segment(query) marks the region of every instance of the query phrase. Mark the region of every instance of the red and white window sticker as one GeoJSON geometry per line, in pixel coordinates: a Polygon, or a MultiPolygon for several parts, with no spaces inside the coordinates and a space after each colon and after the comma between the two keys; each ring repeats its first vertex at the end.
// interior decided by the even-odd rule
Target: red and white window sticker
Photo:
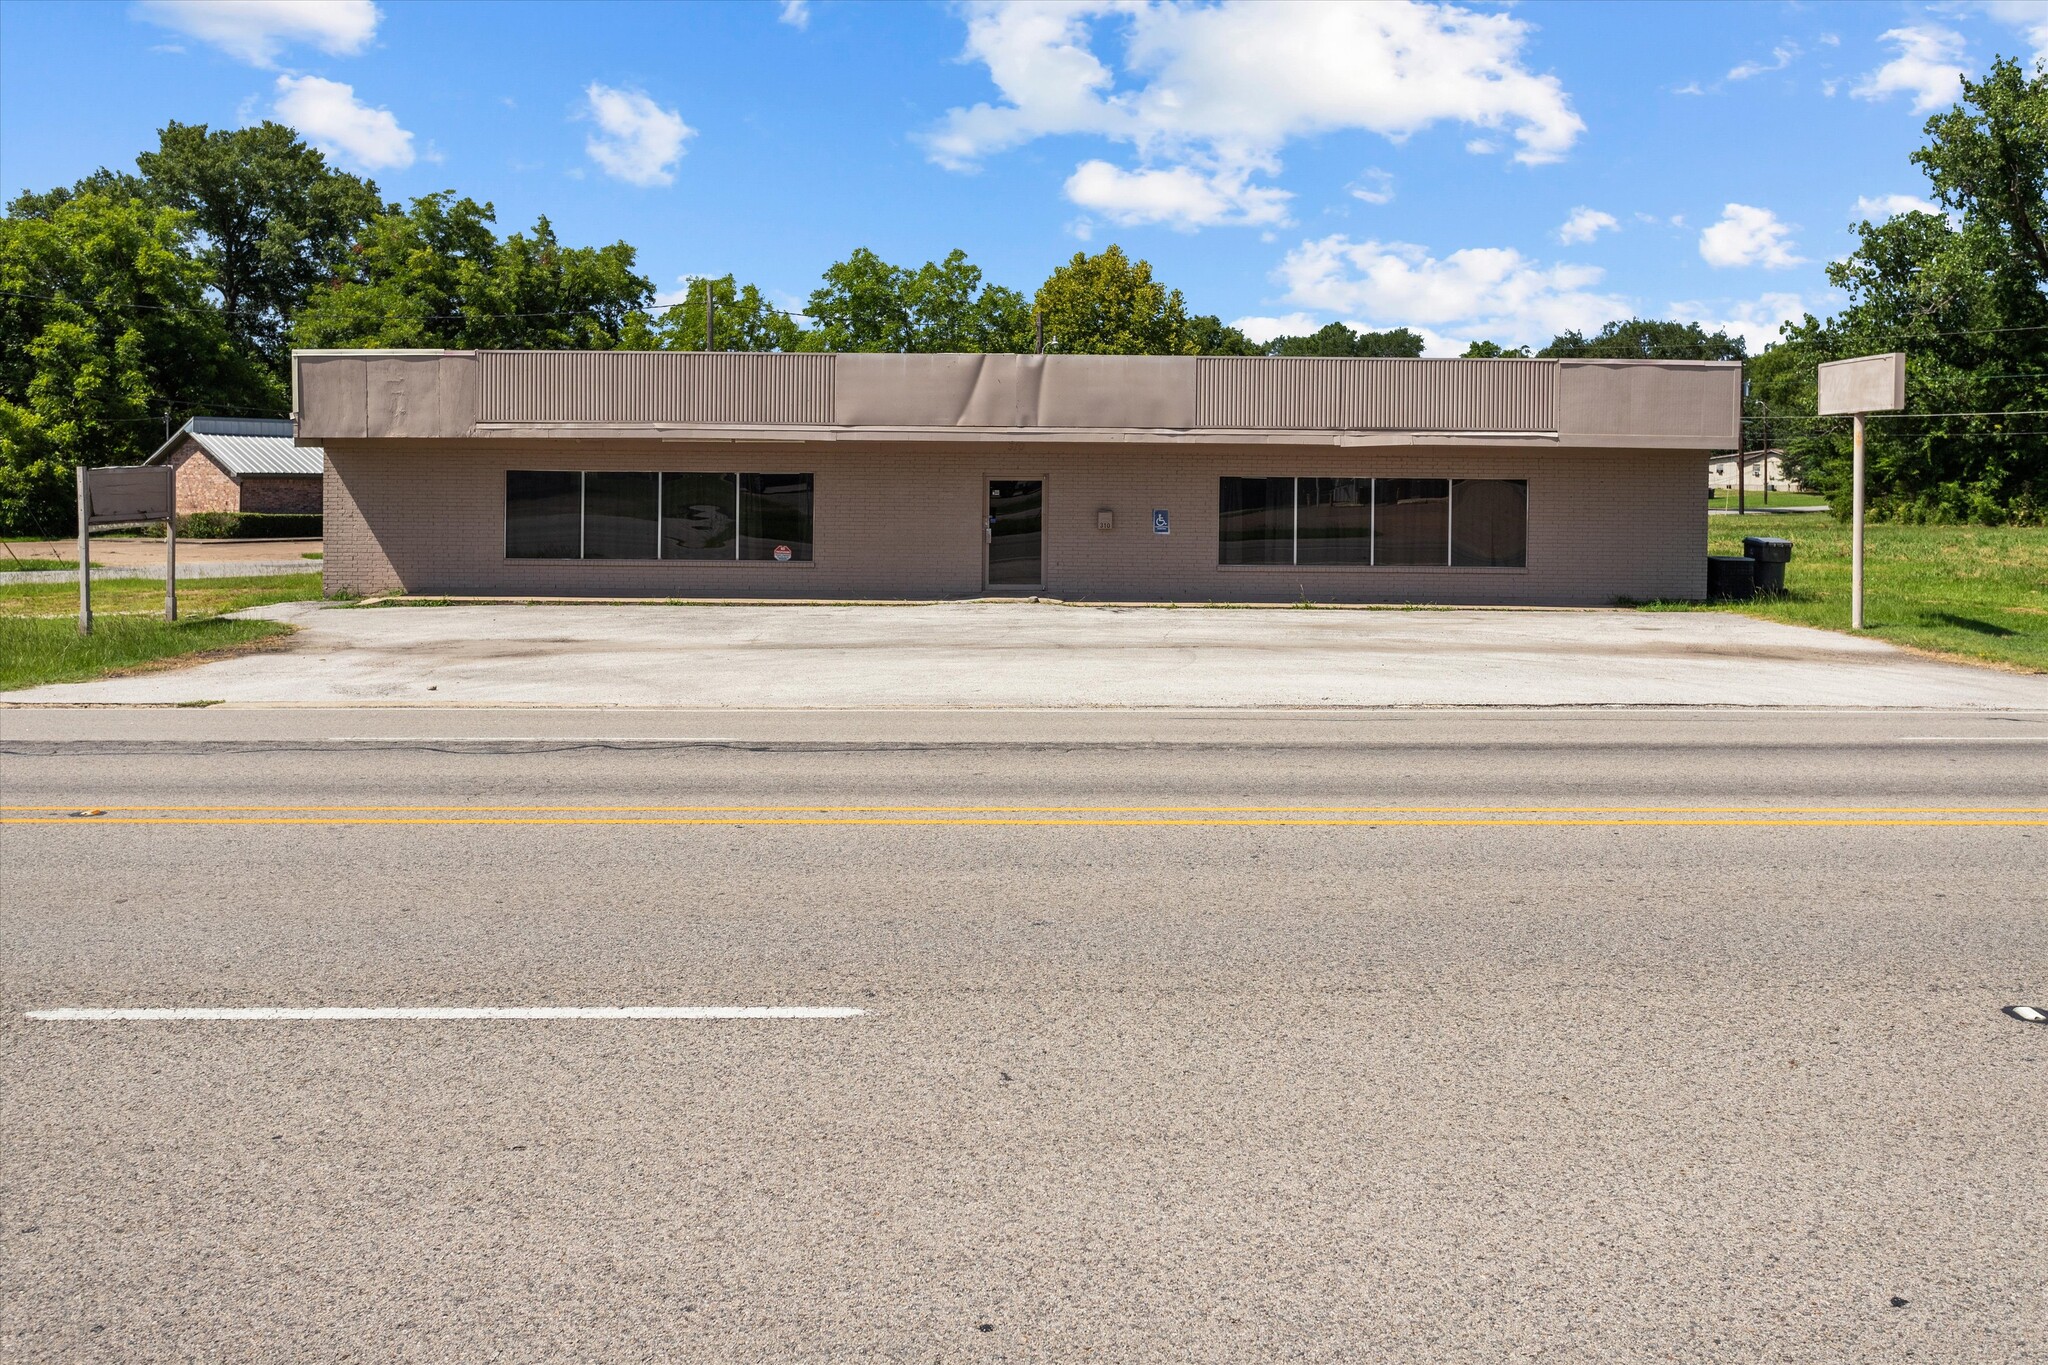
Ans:
{"type": "Polygon", "coordinates": [[[789,562],[792,558],[792,549],[787,545],[777,545],[773,551],[774,559],[778,562],[789,562]]]}

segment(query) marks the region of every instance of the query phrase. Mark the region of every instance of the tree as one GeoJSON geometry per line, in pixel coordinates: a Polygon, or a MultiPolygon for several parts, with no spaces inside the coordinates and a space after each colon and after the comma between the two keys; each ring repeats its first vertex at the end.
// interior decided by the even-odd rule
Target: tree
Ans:
{"type": "Polygon", "coordinates": [[[1791,326],[1751,376],[1751,396],[1769,404],[1792,472],[1846,510],[1851,461],[1846,421],[1814,418],[1814,369],[1827,360],[1891,351],[1906,353],[1908,413],[1869,421],[1869,504],[1873,515],[1900,519],[2038,523],[2048,519],[2048,446],[2039,435],[2044,420],[2023,414],[2048,408],[2048,263],[2039,241],[2048,212],[2048,71],[2028,77],[2016,62],[2000,58],[1980,81],[1963,81],[1961,102],[1925,123],[1926,145],[1912,157],[1927,173],[1945,213],[1910,212],[1859,225],[1857,249],[1828,267],[1829,282],[1849,296],[1846,308],[1825,322],[1810,316],[1791,326]]]}
{"type": "Polygon", "coordinates": [[[1200,315],[1188,319],[1187,337],[1195,353],[1201,355],[1262,356],[1268,354],[1268,348],[1252,341],[1238,328],[1225,324],[1216,315],[1200,315]]]}
{"type": "Polygon", "coordinates": [[[497,239],[494,207],[444,191],[416,198],[408,210],[377,216],[354,249],[346,275],[315,294],[295,322],[291,338],[300,347],[445,347],[463,349],[609,349],[619,346],[629,327],[645,329],[653,292],[651,282],[634,272],[635,250],[623,241],[599,248],[562,246],[545,216],[530,232],[497,239]]]}
{"type": "Polygon", "coordinates": [[[806,308],[813,330],[802,340],[803,349],[844,352],[1001,352],[1028,349],[1032,341],[1029,306],[1017,291],[984,282],[983,273],[956,248],[943,259],[914,269],[890,264],[866,247],[826,269],[821,286],[811,294],[806,308]]]}
{"type": "Polygon", "coordinates": [[[1705,332],[1700,324],[1635,318],[1607,323],[1592,339],[1574,330],[1564,332],[1535,354],[1544,358],[1678,360],[1740,360],[1746,357],[1746,345],[1742,338],[1728,336],[1725,331],[1705,332]]]}
{"type": "Polygon", "coordinates": [[[731,274],[714,279],[699,277],[689,280],[684,298],[643,329],[630,322],[620,344],[623,349],[704,350],[706,337],[705,299],[708,288],[714,308],[714,342],[717,350],[749,352],[797,350],[804,331],[789,313],[770,305],[756,285],[737,286],[731,274]]]}
{"type": "Polygon", "coordinates": [[[1490,340],[1479,340],[1470,343],[1461,358],[1525,358],[1529,356],[1529,349],[1526,345],[1508,349],[1490,340]]]}
{"type": "Polygon", "coordinates": [[[178,420],[196,411],[283,415],[287,402],[276,381],[232,336],[220,311],[206,297],[210,272],[184,249],[191,224],[186,214],[125,197],[78,193],[0,222],[0,530],[59,533],[75,522],[74,468],[140,462],[161,442],[167,412],[178,420]]]}
{"type": "Polygon", "coordinates": [[[1356,332],[1341,322],[1331,322],[1312,334],[1305,336],[1284,336],[1276,338],[1268,348],[1268,353],[1279,356],[1416,358],[1422,355],[1425,343],[1421,336],[1405,328],[1382,332],[1356,332]]]}
{"type": "Polygon", "coordinates": [[[184,210],[189,235],[234,337],[282,372],[292,319],[312,291],[342,271],[355,239],[383,207],[375,184],[329,166],[324,156],[287,127],[270,121],[247,128],[216,130],[172,122],[159,131],[159,149],[137,156],[138,175],[101,168],[71,186],[17,196],[8,210],[15,217],[47,217],[60,206],[86,194],[184,210]]]}
{"type": "Polygon", "coordinates": [[[1132,261],[1117,245],[1111,245],[1093,257],[1079,252],[1053,273],[1038,289],[1035,302],[1044,322],[1048,353],[1192,355],[1197,349],[1182,293],[1156,282],[1147,260],[1132,261]]]}
{"type": "Polygon", "coordinates": [[[267,121],[250,127],[217,130],[171,122],[159,133],[159,149],[137,156],[142,192],[149,202],[188,211],[200,244],[199,257],[207,268],[232,332],[274,364],[282,365],[292,321],[313,290],[342,272],[356,238],[385,206],[374,183],[330,167],[324,156],[285,125],[267,121]]]}

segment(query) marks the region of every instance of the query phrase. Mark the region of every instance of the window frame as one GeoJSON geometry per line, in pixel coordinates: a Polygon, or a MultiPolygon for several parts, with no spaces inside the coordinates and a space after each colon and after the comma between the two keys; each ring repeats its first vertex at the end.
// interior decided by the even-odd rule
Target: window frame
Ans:
{"type": "Polygon", "coordinates": [[[1384,564],[1379,561],[1379,538],[1377,485],[1383,477],[1339,474],[1281,475],[1218,475],[1216,511],[1217,546],[1214,567],[1222,572],[1268,572],[1297,570],[1309,573],[1440,572],[1505,575],[1530,573],[1528,544],[1530,479],[1527,475],[1503,478],[1491,475],[1410,475],[1386,476],[1390,481],[1415,479],[1440,480],[1445,484],[1445,533],[1442,561],[1422,564],[1384,564]],[[1358,478],[1367,484],[1371,514],[1367,525],[1372,553],[1368,564],[1302,563],[1300,557],[1300,485],[1303,478],[1358,478]],[[1293,486],[1290,556],[1286,563],[1231,563],[1222,558],[1223,481],[1288,478],[1293,486]],[[1520,565],[1456,565],[1456,486],[1467,481],[1521,483],[1524,492],[1523,561],[1520,565]]]}
{"type": "Polygon", "coordinates": [[[561,469],[506,468],[501,471],[507,483],[501,486],[501,562],[512,564],[698,565],[774,564],[781,568],[816,564],[816,518],[817,470],[799,472],[731,470],[561,469]],[[808,557],[783,562],[772,557],[748,558],[741,556],[740,516],[745,496],[744,481],[748,474],[780,473],[787,478],[802,477],[808,481],[811,521],[808,557]],[[655,554],[648,558],[609,557],[593,559],[588,556],[588,475],[593,474],[653,474],[655,478],[655,554]],[[662,554],[661,528],[666,518],[666,480],[671,475],[719,475],[732,479],[733,497],[732,514],[733,536],[732,555],[713,558],[673,558],[662,554]],[[512,525],[509,480],[515,474],[573,474],[577,480],[578,555],[574,556],[513,556],[510,551],[512,525]]]}

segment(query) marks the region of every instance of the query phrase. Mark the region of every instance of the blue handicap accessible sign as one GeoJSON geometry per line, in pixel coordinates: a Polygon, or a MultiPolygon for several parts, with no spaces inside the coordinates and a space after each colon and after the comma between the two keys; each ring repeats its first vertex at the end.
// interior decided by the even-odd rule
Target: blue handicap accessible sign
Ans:
{"type": "Polygon", "coordinates": [[[1164,509],[1154,509],[1152,513],[1153,528],[1156,534],[1165,535],[1170,533],[1169,512],[1164,509]]]}

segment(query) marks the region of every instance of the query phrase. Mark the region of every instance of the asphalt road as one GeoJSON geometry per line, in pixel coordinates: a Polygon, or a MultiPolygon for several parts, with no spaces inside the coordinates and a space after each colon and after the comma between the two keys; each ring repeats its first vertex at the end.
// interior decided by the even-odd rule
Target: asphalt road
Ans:
{"type": "Polygon", "coordinates": [[[1587,712],[1121,716],[358,713],[369,742],[342,741],[332,716],[210,711],[0,713],[0,781],[9,807],[0,870],[0,1360],[2041,1360],[2048,1344],[2048,1028],[2000,1013],[2048,994],[2048,714],[1587,712]],[[40,1022],[51,1007],[843,1005],[866,1013],[840,1019],[40,1022]]]}

